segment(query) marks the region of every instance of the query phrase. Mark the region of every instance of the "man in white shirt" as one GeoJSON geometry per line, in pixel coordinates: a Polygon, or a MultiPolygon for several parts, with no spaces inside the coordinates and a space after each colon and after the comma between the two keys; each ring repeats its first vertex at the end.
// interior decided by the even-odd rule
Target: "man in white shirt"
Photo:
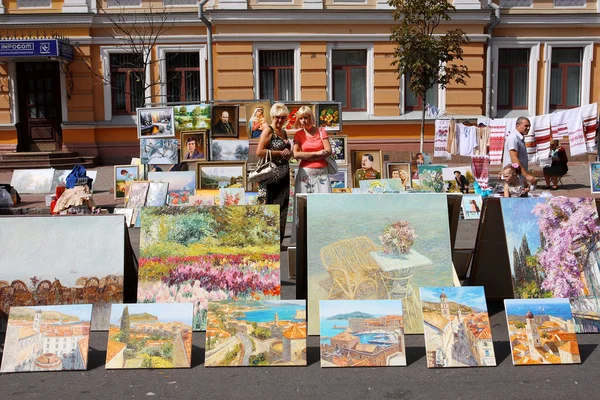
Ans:
{"type": "Polygon", "coordinates": [[[519,117],[516,122],[516,129],[509,134],[506,138],[504,148],[503,163],[503,167],[510,164],[518,164],[521,168],[521,174],[524,179],[532,185],[537,184],[537,179],[528,173],[528,160],[527,151],[524,138],[529,132],[531,125],[530,120],[525,117],[519,117]]]}

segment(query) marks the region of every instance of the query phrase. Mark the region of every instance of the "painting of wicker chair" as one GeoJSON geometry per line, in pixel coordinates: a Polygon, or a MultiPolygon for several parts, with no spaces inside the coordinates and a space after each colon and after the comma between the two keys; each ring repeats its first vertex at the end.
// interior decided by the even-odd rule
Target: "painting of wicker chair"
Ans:
{"type": "Polygon", "coordinates": [[[417,305],[418,301],[411,283],[412,275],[410,275],[403,277],[398,277],[381,271],[380,275],[389,300],[402,300],[403,315],[417,315],[417,305]],[[410,311],[410,313],[406,312],[410,311]]]}
{"type": "Polygon", "coordinates": [[[381,269],[374,259],[370,256],[369,252],[380,250],[369,237],[362,236],[341,240],[330,244],[322,248],[320,254],[323,265],[330,275],[333,282],[329,292],[328,299],[353,299],[366,297],[370,294],[376,293],[379,289],[379,282],[381,269]]]}

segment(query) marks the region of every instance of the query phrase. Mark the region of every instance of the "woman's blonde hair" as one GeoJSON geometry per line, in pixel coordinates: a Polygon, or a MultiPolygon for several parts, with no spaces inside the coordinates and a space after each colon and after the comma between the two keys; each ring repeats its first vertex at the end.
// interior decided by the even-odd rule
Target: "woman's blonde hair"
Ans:
{"type": "Polygon", "coordinates": [[[298,111],[296,114],[296,119],[294,127],[299,129],[300,125],[299,119],[305,116],[309,117],[312,126],[316,126],[315,117],[311,107],[307,106],[302,106],[298,111]]]}
{"type": "Polygon", "coordinates": [[[278,116],[286,116],[286,118],[289,114],[289,111],[287,107],[282,103],[274,103],[270,110],[270,116],[272,119],[278,116]]]}

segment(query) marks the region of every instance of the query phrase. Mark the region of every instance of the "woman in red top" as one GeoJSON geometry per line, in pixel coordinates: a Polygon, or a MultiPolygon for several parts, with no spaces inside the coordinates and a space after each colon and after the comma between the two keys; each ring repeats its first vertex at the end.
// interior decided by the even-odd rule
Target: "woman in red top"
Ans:
{"type": "Polygon", "coordinates": [[[295,189],[296,193],[331,193],[331,186],[328,174],[325,158],[331,155],[331,148],[326,129],[315,127],[315,118],[311,108],[307,106],[302,106],[296,114],[296,118],[295,128],[302,128],[294,135],[294,158],[300,161],[299,168],[296,178],[295,189]]]}

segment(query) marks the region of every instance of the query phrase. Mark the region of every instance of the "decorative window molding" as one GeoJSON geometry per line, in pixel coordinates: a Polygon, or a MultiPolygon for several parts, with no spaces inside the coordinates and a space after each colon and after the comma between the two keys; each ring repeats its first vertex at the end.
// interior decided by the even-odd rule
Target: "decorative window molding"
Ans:
{"type": "Polygon", "coordinates": [[[200,61],[199,68],[201,87],[200,95],[202,103],[207,100],[207,83],[206,79],[207,73],[206,61],[207,57],[207,52],[206,45],[173,45],[169,46],[156,46],[156,50],[159,58],[159,66],[161,83],[160,86],[160,102],[167,102],[167,84],[166,80],[167,74],[167,66],[166,57],[168,53],[188,52],[198,52],[200,61]]]}
{"type": "Polygon", "coordinates": [[[260,99],[260,66],[259,51],[293,50],[294,54],[294,67],[293,71],[294,81],[294,101],[301,101],[301,62],[300,43],[259,43],[253,43],[253,66],[254,74],[253,94],[255,99],[260,99]]]}

